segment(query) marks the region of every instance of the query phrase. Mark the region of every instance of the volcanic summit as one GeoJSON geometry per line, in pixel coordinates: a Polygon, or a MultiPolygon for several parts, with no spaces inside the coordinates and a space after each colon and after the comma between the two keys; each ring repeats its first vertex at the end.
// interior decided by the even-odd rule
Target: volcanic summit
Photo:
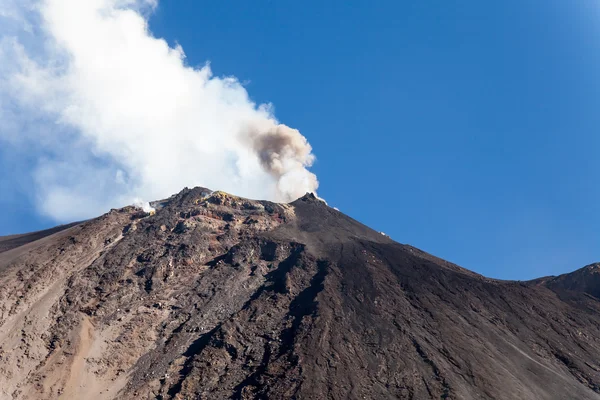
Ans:
{"type": "Polygon", "coordinates": [[[489,279],[407,245],[400,244],[333,209],[310,193],[288,205],[251,200],[195,187],[153,204],[157,211],[151,215],[131,206],[113,210],[99,218],[30,234],[0,238],[0,399],[520,399],[600,399],[600,266],[595,264],[566,275],[521,282],[489,279]]]}

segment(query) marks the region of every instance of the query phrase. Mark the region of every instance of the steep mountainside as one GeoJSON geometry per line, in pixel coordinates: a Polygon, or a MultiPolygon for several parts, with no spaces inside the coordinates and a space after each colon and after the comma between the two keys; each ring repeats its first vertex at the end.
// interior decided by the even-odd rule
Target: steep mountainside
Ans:
{"type": "Polygon", "coordinates": [[[27,240],[0,253],[0,398],[47,399],[289,399],[600,399],[600,286],[596,265],[559,277],[526,282],[499,281],[486,278],[391,239],[368,228],[308,195],[290,204],[253,201],[201,188],[185,190],[160,204],[155,216],[127,207],[31,241],[27,240]]]}
{"type": "Polygon", "coordinates": [[[34,232],[25,234],[21,234],[6,236],[0,236],[0,253],[4,252],[17,247],[22,246],[28,243],[39,240],[45,237],[69,228],[73,226],[80,224],[78,223],[72,223],[74,224],[63,225],[53,228],[41,231],[34,232]]]}

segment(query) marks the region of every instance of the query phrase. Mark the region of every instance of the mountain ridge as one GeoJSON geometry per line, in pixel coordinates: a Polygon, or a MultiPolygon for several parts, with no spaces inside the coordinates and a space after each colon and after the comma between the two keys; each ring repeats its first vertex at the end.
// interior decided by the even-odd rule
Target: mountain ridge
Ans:
{"type": "Polygon", "coordinates": [[[333,209],[310,193],[289,204],[250,200],[202,188],[190,188],[155,204],[155,216],[127,206],[0,254],[0,398],[202,398],[219,399],[301,398],[322,399],[363,398],[483,398],[600,399],[600,302],[593,294],[595,283],[585,286],[593,268],[577,270],[570,274],[524,282],[489,279],[409,246],[400,244],[333,209]]]}

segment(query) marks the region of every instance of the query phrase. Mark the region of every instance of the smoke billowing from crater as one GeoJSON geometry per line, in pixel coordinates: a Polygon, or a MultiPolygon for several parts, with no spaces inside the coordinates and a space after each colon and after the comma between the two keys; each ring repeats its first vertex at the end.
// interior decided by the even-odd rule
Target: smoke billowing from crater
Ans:
{"type": "Polygon", "coordinates": [[[301,132],[278,123],[269,104],[255,104],[235,77],[214,77],[209,64],[198,68],[187,65],[184,50],[150,34],[147,19],[157,2],[149,0],[47,0],[24,1],[4,0],[0,6],[0,134],[1,146],[11,146],[11,151],[37,155],[29,172],[35,184],[37,203],[41,212],[58,220],[70,220],[93,216],[112,207],[129,204],[137,197],[147,201],[166,197],[186,186],[200,185],[249,197],[288,201],[318,188],[317,178],[308,169],[314,161],[311,146],[301,132]]]}
{"type": "Polygon", "coordinates": [[[305,137],[297,130],[282,124],[272,124],[264,130],[251,130],[243,135],[250,140],[253,149],[257,155],[264,170],[268,172],[277,182],[277,190],[288,199],[294,199],[305,193],[299,193],[297,186],[301,188],[317,188],[318,182],[315,175],[306,169],[312,165],[315,158],[312,152],[312,148],[305,137]]]}

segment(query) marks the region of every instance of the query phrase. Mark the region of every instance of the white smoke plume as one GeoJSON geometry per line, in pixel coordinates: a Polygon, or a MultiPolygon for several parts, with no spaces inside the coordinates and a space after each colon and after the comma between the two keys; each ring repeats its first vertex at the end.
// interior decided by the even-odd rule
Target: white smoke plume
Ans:
{"type": "Polygon", "coordinates": [[[93,216],[114,207],[130,204],[138,197],[145,201],[165,198],[187,186],[199,185],[248,197],[290,201],[308,192],[315,192],[318,186],[317,177],[308,170],[314,161],[311,146],[300,132],[279,123],[274,117],[271,105],[256,105],[235,77],[214,77],[209,64],[196,69],[186,64],[182,47],[170,47],[165,40],[153,36],[149,29],[147,17],[155,8],[157,0],[0,0],[0,146],[11,146],[13,151],[40,155],[32,169],[40,212],[60,221],[73,220],[93,216]]]}
{"type": "Polygon", "coordinates": [[[154,212],[155,208],[151,206],[149,202],[144,201],[138,198],[139,199],[134,199],[134,200],[132,205],[143,210],[143,211],[147,213],[154,212]]]}

